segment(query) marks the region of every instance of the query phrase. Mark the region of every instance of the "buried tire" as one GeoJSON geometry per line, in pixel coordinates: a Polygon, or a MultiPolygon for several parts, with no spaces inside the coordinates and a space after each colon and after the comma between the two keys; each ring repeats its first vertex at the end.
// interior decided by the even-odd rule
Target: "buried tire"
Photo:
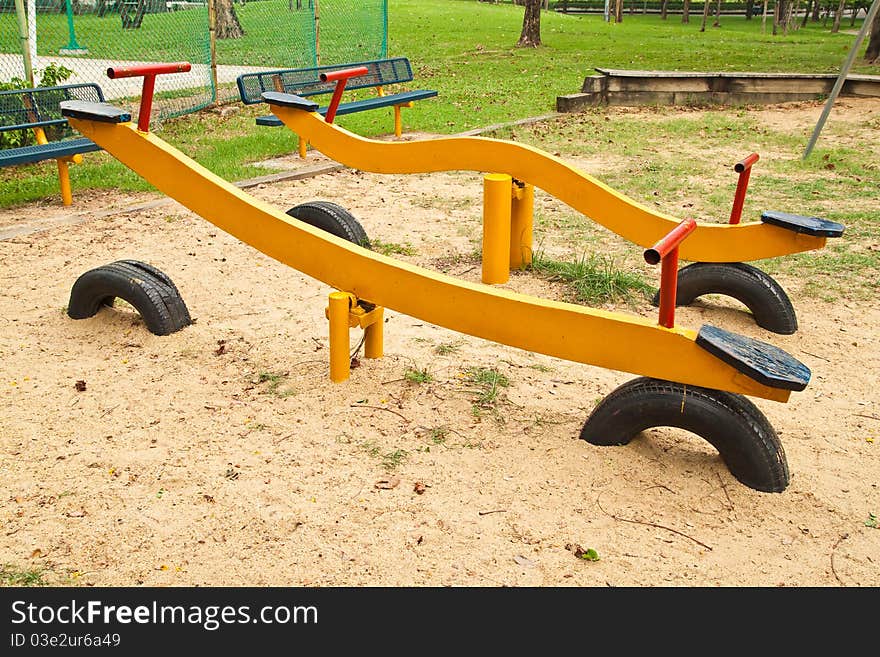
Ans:
{"type": "Polygon", "coordinates": [[[287,211],[288,215],[331,234],[363,247],[370,248],[370,243],[365,230],[358,220],[343,207],[334,203],[325,201],[312,201],[295,206],[287,211]]]}
{"type": "MultiPolygon", "coordinates": [[[[690,304],[704,294],[719,294],[731,297],[743,303],[752,314],[757,325],[775,333],[788,335],[796,332],[798,327],[796,313],[787,294],[773,278],[759,269],[744,263],[694,263],[679,269],[676,305],[681,306],[690,304]]],[[[654,306],[659,304],[659,291],[653,299],[654,306]]]]}
{"type": "Polygon", "coordinates": [[[667,426],[687,430],[699,436],[715,447],[732,475],[744,485],[762,492],[783,492],[790,481],[788,465],[782,445],[768,420],[752,402],[742,395],[650,378],[642,377],[618,387],[597,406],[582,428],[580,438],[595,445],[606,446],[627,444],[641,432],[650,428],[667,426]]]}
{"type": "Polygon", "coordinates": [[[132,305],[141,316],[150,332],[162,336],[171,334],[193,323],[189,312],[178,290],[169,277],[159,270],[143,262],[131,260],[120,260],[88,271],[81,275],[72,286],[67,313],[73,319],[84,319],[94,316],[102,306],[112,306],[117,297],[132,305]]]}

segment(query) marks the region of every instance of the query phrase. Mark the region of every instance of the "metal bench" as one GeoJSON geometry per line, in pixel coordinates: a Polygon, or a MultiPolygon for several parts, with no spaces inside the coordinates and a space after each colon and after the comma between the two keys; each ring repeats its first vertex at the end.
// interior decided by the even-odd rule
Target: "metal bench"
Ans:
{"type": "MultiPolygon", "coordinates": [[[[332,93],[337,85],[332,81],[321,81],[321,74],[350,68],[366,67],[368,71],[365,75],[351,78],[347,83],[346,90],[377,88],[378,95],[370,98],[341,103],[336,110],[336,115],[349,114],[384,107],[394,107],[395,135],[399,137],[402,133],[401,108],[413,106],[414,101],[438,96],[438,92],[434,90],[417,90],[386,94],[384,89],[390,85],[410,82],[414,79],[409,59],[403,57],[298,69],[280,69],[240,75],[236,80],[242,102],[249,105],[263,102],[262,92],[280,92],[305,97],[332,93]]],[[[283,124],[274,114],[256,118],[257,125],[277,127],[283,124]]],[[[306,141],[300,138],[300,156],[305,157],[306,141]]],[[[330,106],[318,107],[318,113],[325,114],[330,106]]]]}
{"type": "Polygon", "coordinates": [[[89,139],[72,137],[73,132],[66,119],[61,114],[60,105],[62,101],[75,100],[94,102],[104,102],[103,92],[97,84],[87,83],[13,90],[0,91],[0,132],[33,130],[37,144],[0,149],[0,166],[24,165],[51,159],[57,160],[62,200],[65,205],[71,205],[72,199],[68,167],[70,162],[81,163],[83,153],[102,150],[99,146],[89,139]]]}

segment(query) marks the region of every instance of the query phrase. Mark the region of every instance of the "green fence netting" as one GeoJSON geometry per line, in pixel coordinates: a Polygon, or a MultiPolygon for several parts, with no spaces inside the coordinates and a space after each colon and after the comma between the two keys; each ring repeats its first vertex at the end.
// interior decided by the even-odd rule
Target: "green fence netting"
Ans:
{"type": "Polygon", "coordinates": [[[19,0],[24,8],[26,40],[22,36],[15,0],[0,0],[0,86],[26,86],[24,49],[29,52],[36,83],[96,82],[102,87],[109,102],[136,110],[142,81],[138,78],[108,79],[106,68],[153,62],[190,61],[192,72],[157,77],[154,120],[197,110],[215,101],[224,102],[238,99],[234,81],[240,73],[271,68],[292,68],[384,58],[387,54],[387,0],[213,0],[218,29],[212,33],[208,0],[19,0]],[[212,38],[223,33],[221,21],[236,23],[242,34],[234,38],[212,38]]]}

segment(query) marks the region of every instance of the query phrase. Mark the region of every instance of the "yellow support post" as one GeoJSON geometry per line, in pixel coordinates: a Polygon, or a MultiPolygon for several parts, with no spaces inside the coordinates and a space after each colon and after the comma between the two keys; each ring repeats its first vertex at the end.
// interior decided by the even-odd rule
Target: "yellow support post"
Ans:
{"type": "Polygon", "coordinates": [[[298,149],[300,158],[305,159],[307,155],[308,140],[304,137],[300,135],[299,140],[298,149]]]}
{"type": "Polygon", "coordinates": [[[497,284],[506,283],[509,279],[509,264],[511,216],[511,208],[512,204],[511,193],[512,177],[505,174],[492,173],[484,176],[483,238],[482,245],[482,282],[488,284],[497,284]]]}
{"type": "Polygon", "coordinates": [[[365,358],[376,359],[383,357],[384,325],[384,313],[382,307],[377,307],[371,312],[376,314],[372,319],[372,323],[365,327],[365,358]]]}
{"type": "Polygon", "coordinates": [[[327,313],[329,321],[330,376],[331,382],[342,382],[347,380],[350,375],[349,315],[351,298],[347,293],[336,291],[329,294],[329,305],[327,313]]]}
{"type": "Polygon", "coordinates": [[[61,196],[63,205],[68,206],[72,204],[72,194],[69,173],[68,161],[59,159],[57,161],[57,165],[59,176],[61,196]]]}
{"type": "Polygon", "coordinates": [[[395,133],[396,137],[400,137],[402,134],[402,123],[401,106],[397,105],[394,108],[394,117],[395,133]]]}
{"type": "Polygon", "coordinates": [[[524,269],[530,265],[532,261],[533,229],[534,185],[514,180],[512,190],[510,257],[510,269],[524,269]]]}

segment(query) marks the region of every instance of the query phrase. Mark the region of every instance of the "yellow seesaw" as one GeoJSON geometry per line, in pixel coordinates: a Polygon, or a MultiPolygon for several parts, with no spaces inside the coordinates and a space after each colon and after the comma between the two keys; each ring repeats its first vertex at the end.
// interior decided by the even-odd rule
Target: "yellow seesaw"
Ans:
{"type": "MultiPolygon", "coordinates": [[[[810,369],[774,346],[706,325],[699,332],[674,326],[671,316],[664,326],[642,318],[534,297],[463,281],[386,257],[283,212],[228,183],[148,131],[150,105],[143,100],[137,127],[127,112],[108,104],[71,101],[62,103],[62,112],[72,126],[159,189],[211,223],[269,256],[341,291],[330,295],[331,378],[342,381],[348,377],[348,328],[359,325],[368,331],[367,357],[382,356],[382,307],[388,308],[457,331],[528,351],[644,376],[619,388],[599,405],[585,424],[580,436],[594,444],[624,444],[649,426],[679,426],[703,437],[716,447],[733,475],[745,484],[762,491],[781,491],[788,485],[789,471],[781,444],[766,418],[743,394],[783,402],[809,382],[810,369]]],[[[180,329],[189,319],[182,302],[173,302],[177,291],[167,276],[143,263],[124,261],[80,276],[72,292],[68,314],[76,318],[91,317],[106,300],[132,292],[137,310],[160,308],[164,317],[176,314],[180,329]],[[154,281],[154,294],[142,294],[144,278],[154,281]]],[[[682,222],[645,252],[648,259],[665,262],[699,230],[694,222],[682,222]]],[[[145,75],[150,87],[156,74],[186,69],[187,64],[111,69],[112,75],[145,75]]],[[[338,214],[339,206],[317,202],[309,206],[338,214]]],[[[674,308],[674,275],[665,306],[674,308]]]]}
{"type": "MultiPolygon", "coordinates": [[[[564,161],[541,150],[511,141],[479,137],[451,137],[395,143],[362,138],[332,123],[347,79],[366,73],[365,67],[321,73],[323,83],[337,83],[332,100],[323,117],[316,102],[279,91],[265,91],[261,96],[281,122],[300,137],[300,147],[307,143],[331,158],[347,166],[375,173],[405,174],[463,170],[487,172],[484,218],[483,283],[506,283],[508,267],[505,245],[511,238],[510,201],[502,208],[498,193],[489,191],[490,182],[501,188],[506,182],[497,178],[498,173],[508,176],[506,193],[513,196],[513,243],[509,267],[531,263],[531,223],[533,186],[538,187],[627,240],[647,248],[671,231],[681,220],[644,206],[564,161]],[[518,242],[516,232],[527,232],[527,238],[518,242]]],[[[696,263],[680,270],[678,305],[684,305],[707,293],[724,294],[738,299],[751,310],[758,325],[778,333],[788,334],[797,331],[797,319],[786,293],[769,275],[744,262],[824,248],[827,238],[841,236],[845,227],[837,222],[779,212],[764,212],[759,222],[739,223],[751,166],[758,158],[754,153],[735,166],[740,175],[729,224],[698,222],[696,230],[680,247],[680,258],[696,263]]],[[[260,88],[278,86],[271,73],[249,73],[241,77],[256,78],[260,88]]]]}

